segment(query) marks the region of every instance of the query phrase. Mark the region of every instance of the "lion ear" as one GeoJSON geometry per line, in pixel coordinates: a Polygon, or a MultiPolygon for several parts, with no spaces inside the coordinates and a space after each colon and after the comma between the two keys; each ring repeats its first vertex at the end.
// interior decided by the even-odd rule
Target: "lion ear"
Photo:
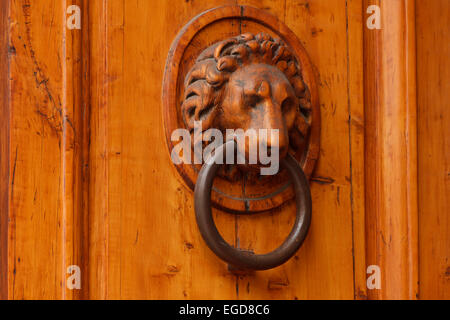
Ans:
{"type": "Polygon", "coordinates": [[[217,63],[217,68],[219,71],[223,71],[232,72],[236,70],[237,66],[237,61],[234,57],[226,56],[221,58],[220,58],[217,63]]]}
{"type": "Polygon", "coordinates": [[[184,96],[185,98],[181,106],[182,115],[187,126],[191,131],[194,127],[194,121],[202,121],[203,128],[209,128],[213,119],[211,115],[215,108],[216,103],[215,98],[215,91],[214,87],[210,86],[206,80],[204,79],[196,81],[186,88],[184,96]]]}
{"type": "Polygon", "coordinates": [[[211,86],[216,88],[219,87],[225,82],[226,78],[224,74],[217,69],[216,64],[212,65],[209,65],[207,68],[205,77],[208,84],[211,86]]]}
{"type": "Polygon", "coordinates": [[[215,47],[214,52],[214,57],[216,61],[221,57],[225,50],[226,49],[233,45],[238,43],[238,40],[235,38],[231,38],[221,42],[215,47]]]}
{"type": "Polygon", "coordinates": [[[205,79],[208,70],[211,66],[215,67],[215,61],[212,59],[207,59],[209,60],[204,60],[196,63],[193,67],[192,69],[187,75],[185,79],[185,89],[196,81],[201,79],[205,79]]]}
{"type": "Polygon", "coordinates": [[[245,42],[247,42],[255,39],[255,36],[251,33],[244,33],[239,36],[239,39],[245,42]]]}

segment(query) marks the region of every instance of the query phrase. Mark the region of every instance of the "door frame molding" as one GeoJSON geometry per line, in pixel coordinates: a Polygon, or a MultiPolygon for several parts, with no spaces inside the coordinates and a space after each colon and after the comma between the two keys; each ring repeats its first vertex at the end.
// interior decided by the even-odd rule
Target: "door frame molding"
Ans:
{"type": "Polygon", "coordinates": [[[416,299],[418,295],[418,211],[417,188],[417,125],[416,78],[415,11],[415,0],[389,1],[365,0],[364,9],[371,5],[378,5],[381,10],[381,30],[369,30],[364,23],[364,86],[365,108],[365,174],[366,260],[367,266],[376,265],[381,268],[381,289],[368,290],[368,299],[416,299]]]}

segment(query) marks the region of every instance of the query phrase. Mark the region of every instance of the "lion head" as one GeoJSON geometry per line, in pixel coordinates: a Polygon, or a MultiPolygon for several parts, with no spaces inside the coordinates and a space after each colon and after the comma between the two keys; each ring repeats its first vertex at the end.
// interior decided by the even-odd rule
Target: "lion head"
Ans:
{"type": "Polygon", "coordinates": [[[185,78],[184,89],[184,97],[181,107],[184,122],[187,128],[192,132],[194,128],[194,121],[202,121],[203,130],[215,127],[223,132],[227,129],[279,129],[279,141],[265,141],[268,147],[277,147],[281,157],[285,156],[289,149],[296,151],[304,148],[311,121],[310,113],[311,107],[309,90],[302,77],[301,67],[289,48],[280,39],[274,38],[264,32],[256,35],[246,33],[217,43],[209,47],[202,52],[185,78]]]}

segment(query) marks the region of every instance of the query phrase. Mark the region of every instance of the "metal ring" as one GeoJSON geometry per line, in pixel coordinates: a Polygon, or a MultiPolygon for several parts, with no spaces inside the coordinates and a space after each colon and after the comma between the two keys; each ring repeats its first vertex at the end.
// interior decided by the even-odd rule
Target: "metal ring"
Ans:
{"type": "Polygon", "coordinates": [[[220,258],[236,268],[244,270],[265,270],[274,268],[284,263],[292,257],[298,250],[301,246],[307,235],[311,220],[311,212],[312,208],[310,191],[308,181],[302,169],[294,158],[288,154],[280,163],[290,174],[295,189],[297,210],[295,223],[289,235],[282,245],[270,253],[260,255],[238,249],[231,246],[225,241],[218,231],[213,219],[211,207],[211,192],[214,178],[219,168],[220,164],[216,163],[218,159],[223,159],[225,150],[229,147],[235,148],[235,141],[229,141],[217,148],[214,154],[203,166],[198,176],[195,188],[195,210],[197,223],[202,236],[209,248],[220,258]]]}

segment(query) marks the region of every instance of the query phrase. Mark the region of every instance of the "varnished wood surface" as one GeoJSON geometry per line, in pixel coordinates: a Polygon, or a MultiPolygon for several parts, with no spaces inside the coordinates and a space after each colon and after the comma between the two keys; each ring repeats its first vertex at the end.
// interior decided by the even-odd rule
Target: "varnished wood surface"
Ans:
{"type": "MultiPolygon", "coordinates": [[[[152,109],[153,114],[150,118],[147,106],[160,105],[154,96],[160,90],[165,54],[178,31],[191,17],[213,5],[201,3],[180,4],[177,23],[168,24],[163,21],[145,21],[144,14],[150,10],[161,12],[163,17],[171,10],[164,3],[152,4],[140,2],[136,4],[125,3],[123,10],[106,9],[106,16],[125,13],[118,21],[124,20],[124,29],[116,30],[113,22],[107,22],[107,37],[98,28],[99,36],[92,41],[93,46],[106,46],[107,55],[119,55],[121,59],[106,66],[111,72],[98,72],[98,76],[114,80],[113,82],[99,81],[107,86],[107,110],[94,107],[91,125],[92,135],[103,148],[97,160],[105,166],[97,182],[91,181],[91,190],[108,188],[109,190],[91,194],[91,205],[100,205],[104,200],[105,216],[96,209],[91,209],[91,219],[106,219],[106,223],[98,223],[108,230],[91,228],[92,239],[96,239],[96,229],[108,240],[91,243],[90,248],[101,247],[100,257],[90,254],[90,297],[199,298],[312,298],[317,297],[353,298],[352,224],[350,207],[349,156],[347,81],[340,78],[339,71],[333,71],[333,64],[341,60],[326,60],[320,68],[326,74],[322,85],[329,99],[322,107],[329,112],[327,126],[333,130],[323,136],[329,139],[328,147],[322,149],[322,165],[329,168],[316,178],[319,182],[313,191],[316,202],[316,214],[310,239],[300,253],[303,257],[271,272],[242,276],[238,279],[226,270],[226,266],[209,251],[199,236],[194,222],[192,195],[175,177],[167,154],[163,154],[160,107],[152,109]],[[144,59],[137,61],[135,57],[142,52],[152,57],[152,61],[144,59]],[[340,149],[332,137],[335,132],[342,132],[339,137],[340,149]],[[158,164],[158,169],[149,165],[149,159],[158,164]],[[160,33],[168,34],[167,38],[161,39],[160,33]],[[101,44],[103,39],[107,39],[108,45],[101,44]],[[150,70],[147,75],[138,70],[150,70]],[[117,101],[124,101],[126,109],[117,101]],[[96,267],[103,260],[105,265],[96,267]],[[148,35],[148,29],[156,31],[148,35]],[[106,117],[107,125],[100,117],[106,117]],[[158,213],[158,207],[165,213],[158,213]],[[97,108],[99,116],[94,116],[97,108]],[[161,243],[161,239],[170,239],[161,243]]],[[[281,239],[290,226],[283,224],[281,214],[289,218],[290,207],[274,216],[261,216],[249,221],[217,212],[218,228],[243,248],[249,247],[249,239],[255,251],[279,244],[277,239],[263,235],[279,229],[281,239]],[[261,229],[261,237],[254,233],[261,229]]],[[[329,26],[331,34],[322,40],[322,48],[328,47],[334,36],[341,40],[334,46],[346,62],[345,20],[346,12],[343,2],[338,8],[341,18],[333,20],[340,26],[342,34],[333,30],[333,24],[329,26]]],[[[310,20],[322,18],[324,23],[334,16],[336,8],[329,8],[325,2],[317,2],[310,20]]],[[[294,24],[290,27],[298,32],[300,38],[309,39],[315,35],[319,42],[323,33],[316,34],[311,26],[302,30],[299,25],[294,24]]],[[[104,61],[97,53],[91,60],[91,77],[94,77],[94,63],[103,68],[104,61]]],[[[297,6],[298,13],[310,17],[310,8],[297,6]]],[[[92,84],[92,99],[102,98],[96,86],[92,84]]],[[[316,44],[317,48],[314,53],[320,57],[320,44],[316,44]]],[[[339,70],[346,72],[347,65],[338,65],[339,70]]],[[[279,9],[276,3],[272,3],[275,12],[279,9]]],[[[319,20],[316,29],[323,28],[319,20]]]]}
{"type": "MultiPolygon", "coordinates": [[[[361,29],[360,3],[354,2],[347,8],[344,1],[331,6],[323,0],[304,5],[288,2],[280,8],[279,2],[241,3],[262,7],[279,17],[294,31],[314,58],[313,62],[320,77],[322,112],[326,113],[319,167],[312,179],[315,208],[312,231],[298,258],[273,271],[236,277],[207,248],[201,239],[195,224],[191,191],[186,188],[177,176],[164,145],[160,96],[164,63],[172,40],[181,28],[196,14],[214,6],[236,3],[232,1],[169,3],[165,1],[110,2],[94,1],[79,3],[87,17],[82,21],[88,32],[68,31],[63,26],[64,7],[57,1],[45,4],[14,1],[9,14],[12,18],[11,42],[16,46],[16,53],[11,62],[13,77],[10,105],[13,112],[9,163],[15,165],[14,192],[11,196],[8,250],[8,298],[163,298],[353,298],[356,290],[364,293],[364,282],[353,273],[364,274],[361,257],[354,260],[352,253],[361,243],[354,244],[353,230],[361,229],[363,220],[351,220],[362,212],[352,213],[352,189],[357,190],[361,186],[352,186],[351,170],[362,172],[362,143],[350,149],[350,144],[362,139],[362,130],[350,136],[351,127],[361,126],[359,117],[349,128],[350,113],[362,114],[361,82],[350,85],[348,47],[352,45],[351,60],[362,61],[361,40],[348,40],[346,21],[361,29]],[[70,263],[81,264],[83,273],[82,291],[77,293],[65,290],[65,266],[70,263]],[[61,60],[69,51],[75,60],[61,60]],[[156,18],[148,19],[148,12],[153,12],[156,18]]],[[[247,220],[216,211],[216,222],[227,240],[240,246],[263,250],[276,245],[288,229],[292,204],[279,212],[247,220]],[[280,231],[280,236],[272,237],[275,230],[280,231]]],[[[362,209],[362,200],[359,196],[353,204],[362,209]]]]}
{"type": "Polygon", "coordinates": [[[363,31],[365,20],[364,15],[359,14],[364,9],[362,1],[356,0],[351,0],[347,2],[347,47],[349,60],[348,67],[348,80],[349,98],[348,102],[349,114],[349,146],[351,158],[350,159],[350,178],[351,184],[350,199],[353,221],[353,232],[352,236],[354,267],[354,298],[363,300],[367,298],[366,275],[366,260],[365,221],[365,206],[364,143],[364,95],[363,91],[364,87],[363,71],[363,31]]]}
{"type": "MultiPolygon", "coordinates": [[[[273,14],[280,15],[279,10],[286,12],[284,22],[298,35],[318,72],[321,109],[321,144],[319,160],[311,182],[313,204],[312,223],[307,239],[294,259],[276,269],[239,278],[239,296],[244,298],[273,299],[281,298],[290,299],[316,299],[320,298],[353,299],[356,290],[364,298],[365,283],[360,281],[362,277],[354,278],[354,271],[359,275],[364,272],[365,265],[354,263],[352,252],[354,230],[358,230],[363,224],[357,225],[352,210],[352,174],[350,141],[359,135],[359,140],[363,140],[363,130],[350,132],[349,121],[355,111],[362,113],[362,81],[357,82],[350,88],[349,68],[352,64],[362,60],[362,37],[352,39],[352,54],[348,50],[347,20],[352,22],[353,28],[361,30],[361,3],[351,2],[347,7],[345,2],[311,1],[306,4],[288,0],[284,8],[272,1],[264,1],[262,5],[268,7],[273,14]],[[330,45],[334,54],[326,54],[330,45]]],[[[238,239],[242,248],[253,249],[257,252],[266,252],[280,245],[289,232],[294,220],[294,204],[291,203],[270,214],[238,218],[238,239]]],[[[363,157],[358,157],[353,160],[353,168],[363,169],[363,157]]],[[[353,151],[362,153],[363,144],[353,146],[353,151]]],[[[362,197],[353,199],[357,206],[361,206],[362,197]]],[[[248,1],[244,4],[257,6],[257,1],[248,1]]],[[[244,28],[252,29],[250,25],[244,28]]],[[[356,248],[363,243],[357,243],[356,248]]]]}
{"type": "MultiPolygon", "coordinates": [[[[10,124],[9,167],[9,201],[7,210],[2,211],[2,217],[8,219],[8,255],[7,288],[3,288],[11,299],[34,298],[72,299],[77,293],[65,289],[67,265],[81,264],[77,258],[82,231],[79,219],[80,168],[78,159],[81,150],[78,138],[80,123],[81,81],[80,32],[68,32],[66,28],[64,3],[59,1],[38,2],[24,1],[9,1],[8,21],[9,43],[9,94],[10,124]]],[[[80,4],[80,0],[73,3],[80,4]]]]}
{"type": "Polygon", "coordinates": [[[364,2],[366,7],[371,4],[379,5],[381,9],[381,30],[364,29],[365,154],[366,228],[366,253],[367,265],[378,265],[381,270],[381,289],[369,290],[369,298],[378,299],[416,299],[418,291],[417,170],[417,134],[415,54],[415,28],[414,1],[407,0],[395,1],[375,1],[369,0],[364,2]]]}
{"type": "Polygon", "coordinates": [[[420,299],[450,299],[450,151],[450,64],[449,60],[450,52],[450,37],[448,25],[450,18],[450,4],[447,0],[425,1],[416,1],[417,57],[418,93],[418,165],[419,215],[419,267],[420,299]]]}
{"type": "MultiPolygon", "coordinates": [[[[368,31],[365,27],[367,1],[215,0],[211,1],[81,0],[70,2],[82,6],[83,31],[66,29],[65,1],[12,0],[1,2],[0,25],[5,27],[0,42],[9,46],[0,55],[1,118],[10,119],[0,123],[0,241],[1,297],[12,299],[104,299],[108,298],[153,299],[211,299],[416,298],[420,278],[420,298],[444,297],[448,291],[448,157],[443,151],[448,152],[448,116],[444,83],[448,73],[445,49],[438,55],[427,49],[445,41],[446,31],[442,29],[449,6],[445,0],[436,1],[432,6],[418,1],[417,22],[423,26],[418,32],[419,178],[416,182],[415,109],[415,41],[413,0],[381,2],[383,31],[368,31]],[[195,224],[192,192],[184,185],[170,161],[165,142],[161,101],[161,88],[166,58],[172,41],[181,28],[198,13],[216,6],[235,3],[262,8],[275,15],[296,33],[310,56],[319,78],[319,95],[322,119],[320,158],[312,178],[313,218],[309,235],[296,257],[283,266],[269,271],[235,275],[205,246],[195,224]],[[65,289],[66,267],[71,264],[81,265],[83,289],[75,291],[65,289]],[[382,271],[382,290],[366,290],[366,265],[379,264],[382,271]],[[418,220],[416,189],[418,182],[420,194],[418,220]],[[424,86],[422,79],[431,81],[424,86]]],[[[277,247],[287,234],[293,221],[294,204],[287,204],[275,212],[249,217],[237,217],[215,210],[215,220],[225,239],[236,246],[261,252],[277,247]]],[[[217,32],[226,34],[228,26],[218,24],[217,32]]],[[[255,26],[250,23],[242,28],[251,29],[255,26]]]]}
{"type": "Polygon", "coordinates": [[[9,80],[10,76],[9,69],[9,55],[14,52],[9,49],[8,15],[9,9],[9,1],[4,1],[0,3],[0,28],[2,31],[0,35],[0,47],[3,48],[0,52],[0,145],[0,299],[7,299],[8,295],[8,221],[10,181],[9,182],[10,172],[10,114],[9,95],[10,89],[9,80]]]}

